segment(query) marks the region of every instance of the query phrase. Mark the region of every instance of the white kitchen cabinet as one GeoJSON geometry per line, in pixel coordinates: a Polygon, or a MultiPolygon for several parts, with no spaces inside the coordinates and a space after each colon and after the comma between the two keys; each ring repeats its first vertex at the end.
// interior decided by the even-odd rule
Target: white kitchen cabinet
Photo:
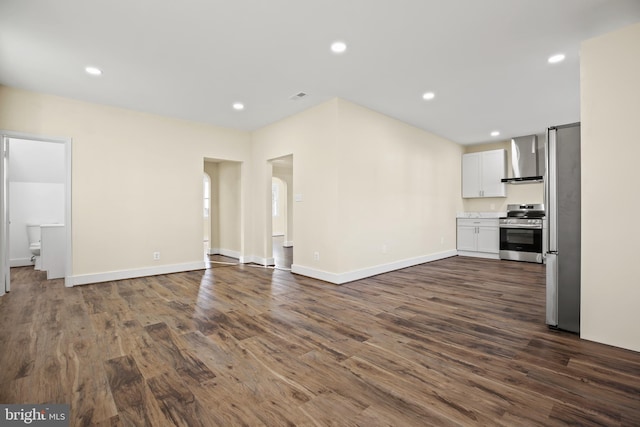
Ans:
{"type": "Polygon", "coordinates": [[[499,259],[499,234],[498,219],[477,219],[459,218],[457,221],[457,249],[459,255],[481,257],[499,259]]]}
{"type": "Polygon", "coordinates": [[[462,198],[491,197],[506,197],[506,185],[500,181],[507,176],[506,168],[507,164],[506,157],[506,150],[502,149],[464,154],[462,157],[462,198]]]}

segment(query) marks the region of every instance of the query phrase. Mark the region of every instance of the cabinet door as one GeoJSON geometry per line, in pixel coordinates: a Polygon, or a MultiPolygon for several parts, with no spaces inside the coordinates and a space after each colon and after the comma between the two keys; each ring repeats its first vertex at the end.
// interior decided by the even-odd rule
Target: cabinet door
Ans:
{"type": "Polygon", "coordinates": [[[501,182],[501,179],[506,177],[506,151],[502,149],[482,152],[481,178],[482,184],[483,197],[506,197],[506,184],[501,182]]]}
{"type": "Polygon", "coordinates": [[[499,254],[499,229],[500,228],[496,227],[478,226],[477,241],[477,251],[482,252],[499,254]]]}
{"type": "Polygon", "coordinates": [[[481,157],[480,153],[472,153],[462,155],[462,197],[465,198],[481,197],[481,186],[480,182],[481,174],[481,157]]]}
{"type": "Polygon", "coordinates": [[[476,227],[466,226],[460,226],[460,224],[457,228],[457,249],[463,251],[476,251],[476,227]]]}

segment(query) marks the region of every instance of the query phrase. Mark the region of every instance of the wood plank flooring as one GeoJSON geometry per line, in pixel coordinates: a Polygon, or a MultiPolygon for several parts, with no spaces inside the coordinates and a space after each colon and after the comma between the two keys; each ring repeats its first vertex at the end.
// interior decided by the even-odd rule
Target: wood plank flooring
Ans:
{"type": "Polygon", "coordinates": [[[0,403],[70,403],[72,426],[469,426],[640,425],[640,354],[581,340],[573,334],[549,330],[544,324],[544,268],[534,264],[455,257],[337,286],[278,270],[249,266],[218,265],[207,270],[68,288],[60,280],[50,281],[28,267],[12,269],[12,292],[0,300],[0,403]]]}

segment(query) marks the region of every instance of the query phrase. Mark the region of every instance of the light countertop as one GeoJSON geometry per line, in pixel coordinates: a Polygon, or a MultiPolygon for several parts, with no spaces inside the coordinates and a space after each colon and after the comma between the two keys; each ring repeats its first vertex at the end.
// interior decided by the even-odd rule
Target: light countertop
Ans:
{"type": "Polygon", "coordinates": [[[457,212],[456,218],[470,218],[491,219],[503,217],[506,217],[506,212],[457,212]]]}

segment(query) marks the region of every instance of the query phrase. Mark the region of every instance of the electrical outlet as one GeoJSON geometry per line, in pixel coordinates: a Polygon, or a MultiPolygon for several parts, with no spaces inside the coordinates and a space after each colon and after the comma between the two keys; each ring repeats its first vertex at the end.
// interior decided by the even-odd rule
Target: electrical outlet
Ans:
{"type": "Polygon", "coordinates": [[[153,259],[156,260],[160,260],[160,252],[153,252],[153,259]]]}
{"type": "Polygon", "coordinates": [[[444,237],[441,237],[440,241],[441,245],[444,245],[444,237]]]}
{"type": "Polygon", "coordinates": [[[388,250],[386,244],[383,244],[381,248],[381,252],[382,254],[386,254],[388,250]]]}
{"type": "Polygon", "coordinates": [[[320,255],[318,251],[316,251],[313,253],[313,257],[315,261],[319,261],[320,259],[320,255]]]}

